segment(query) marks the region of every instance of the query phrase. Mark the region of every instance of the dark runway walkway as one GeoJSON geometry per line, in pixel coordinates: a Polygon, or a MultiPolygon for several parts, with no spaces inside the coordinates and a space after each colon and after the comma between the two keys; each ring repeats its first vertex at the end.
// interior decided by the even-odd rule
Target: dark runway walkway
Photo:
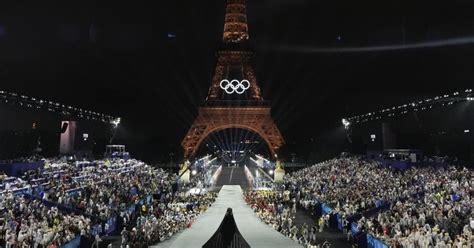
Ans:
{"type": "MultiPolygon", "coordinates": [[[[341,231],[336,229],[331,229],[325,228],[323,232],[316,234],[316,239],[318,244],[322,244],[323,242],[328,241],[331,245],[331,247],[343,248],[347,247],[349,248],[352,246],[341,231]]],[[[303,209],[297,208],[295,219],[295,224],[300,228],[306,221],[307,227],[311,227],[315,225],[316,221],[312,216],[303,209]]]]}
{"type": "Polygon", "coordinates": [[[244,167],[242,166],[240,167],[222,167],[222,171],[221,174],[218,179],[215,186],[220,187],[224,185],[240,185],[242,189],[246,190],[249,186],[249,184],[245,174],[244,167]]]}

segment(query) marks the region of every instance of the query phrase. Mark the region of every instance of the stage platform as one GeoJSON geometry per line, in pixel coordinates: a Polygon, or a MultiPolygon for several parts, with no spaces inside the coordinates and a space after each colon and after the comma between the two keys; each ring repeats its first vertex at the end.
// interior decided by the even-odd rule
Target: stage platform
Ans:
{"type": "Polygon", "coordinates": [[[242,235],[252,248],[284,248],[303,247],[292,240],[283,235],[264,223],[258,218],[250,207],[244,202],[242,188],[238,185],[224,185],[220,191],[215,203],[193,223],[192,227],[185,230],[171,239],[153,246],[157,248],[201,248],[216,231],[224,217],[228,207],[233,208],[233,214],[239,230],[242,235]]]}

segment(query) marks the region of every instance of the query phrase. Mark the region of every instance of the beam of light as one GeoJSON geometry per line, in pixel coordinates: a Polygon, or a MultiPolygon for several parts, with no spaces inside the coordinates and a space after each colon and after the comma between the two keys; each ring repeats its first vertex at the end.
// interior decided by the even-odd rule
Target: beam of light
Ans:
{"type": "Polygon", "coordinates": [[[241,133],[239,135],[239,140],[237,140],[237,151],[239,151],[239,152],[246,148],[244,143],[243,141],[247,139],[249,134],[249,130],[241,130],[241,133]]]}
{"type": "Polygon", "coordinates": [[[222,140],[221,138],[216,135],[218,134],[214,134],[213,136],[212,134],[212,137],[215,141],[215,147],[214,152],[221,151],[224,149],[223,145],[222,140]]]}
{"type": "Polygon", "coordinates": [[[237,140],[241,137],[241,133],[242,129],[235,128],[234,130],[234,134],[232,142],[233,146],[232,149],[233,147],[234,158],[238,157],[237,156],[236,153],[237,155],[238,149],[237,151],[238,144],[237,140]]]}
{"type": "Polygon", "coordinates": [[[229,143],[230,146],[229,147],[230,153],[232,158],[234,158],[235,145],[234,143],[235,137],[234,133],[236,133],[236,129],[229,129],[230,138],[229,143]]]}
{"type": "MultiPolygon", "coordinates": [[[[238,152],[243,151],[243,154],[247,154],[251,149],[250,150],[250,145],[246,144],[245,142],[250,139],[254,134],[254,132],[250,130],[244,130],[242,131],[246,134],[242,135],[241,136],[240,141],[238,144],[238,152]]],[[[241,154],[242,156],[242,153],[241,154]]]]}
{"type": "Polygon", "coordinates": [[[259,149],[258,147],[262,144],[260,143],[265,142],[259,135],[253,132],[252,131],[251,136],[248,140],[253,141],[258,141],[258,144],[253,143],[255,142],[250,143],[250,144],[247,149],[253,152],[258,150],[259,149]]]}
{"type": "MultiPolygon", "coordinates": [[[[263,147],[267,147],[268,150],[268,145],[265,140],[261,137],[257,133],[251,132],[252,137],[248,140],[258,141],[258,143],[257,144],[253,143],[251,143],[247,150],[249,150],[253,153],[260,150],[263,147]]],[[[269,152],[269,150],[266,151],[269,152]]]]}
{"type": "Polygon", "coordinates": [[[219,132],[213,132],[215,133],[211,134],[211,138],[215,140],[215,142],[214,142],[216,147],[215,147],[214,151],[221,151],[225,149],[225,145],[221,136],[219,132]]]}
{"type": "Polygon", "coordinates": [[[221,133],[217,133],[217,136],[216,136],[219,141],[220,146],[219,144],[220,150],[221,152],[227,149],[228,149],[226,141],[226,137],[221,133]]]}
{"type": "Polygon", "coordinates": [[[238,141],[237,139],[237,148],[236,153],[237,151],[240,158],[240,162],[241,160],[242,162],[247,155],[246,147],[244,143],[240,143],[245,139],[246,139],[249,133],[249,130],[244,129],[246,130],[241,129],[241,131],[240,136],[238,141]]]}
{"type": "Polygon", "coordinates": [[[211,140],[213,144],[213,149],[214,151],[219,149],[223,149],[222,148],[220,141],[215,133],[211,133],[207,139],[211,140]]]}
{"type": "Polygon", "coordinates": [[[449,46],[457,46],[469,44],[474,44],[474,37],[463,37],[459,38],[453,38],[435,41],[420,42],[416,43],[406,44],[381,45],[379,46],[357,47],[322,47],[300,46],[274,46],[273,49],[281,51],[293,52],[306,53],[346,53],[369,52],[394,51],[399,50],[417,49],[428,48],[444,47],[449,46]]]}
{"type": "Polygon", "coordinates": [[[255,148],[259,149],[260,148],[267,145],[261,137],[256,133],[250,130],[239,128],[230,128],[214,132],[207,137],[204,143],[210,144],[212,147],[208,147],[216,152],[220,152],[221,156],[225,161],[229,161],[233,160],[240,161],[246,156],[243,155],[251,153],[255,151],[255,148]],[[246,140],[257,141],[259,142],[257,144],[252,142],[251,144],[244,143],[246,140]],[[228,151],[230,153],[224,153],[224,151],[228,151]]]}
{"type": "Polygon", "coordinates": [[[224,137],[220,139],[223,140],[224,149],[222,151],[222,158],[227,162],[229,162],[231,158],[231,154],[226,153],[228,150],[230,153],[231,149],[230,145],[231,139],[232,138],[229,138],[228,131],[225,129],[217,133],[222,137],[224,137]]]}
{"type": "Polygon", "coordinates": [[[222,150],[223,148],[221,144],[221,140],[217,137],[217,133],[215,132],[207,136],[203,143],[204,144],[207,146],[208,151],[209,151],[214,154],[215,153],[222,150]]]}
{"type": "Polygon", "coordinates": [[[224,133],[224,140],[225,150],[227,151],[231,151],[231,145],[230,147],[231,138],[228,138],[227,132],[225,130],[221,133],[224,133]]]}
{"type": "Polygon", "coordinates": [[[233,144],[233,150],[234,158],[237,158],[238,152],[238,141],[241,137],[241,135],[242,129],[237,129],[237,127],[234,131],[235,135],[233,141],[232,140],[233,144]]]}

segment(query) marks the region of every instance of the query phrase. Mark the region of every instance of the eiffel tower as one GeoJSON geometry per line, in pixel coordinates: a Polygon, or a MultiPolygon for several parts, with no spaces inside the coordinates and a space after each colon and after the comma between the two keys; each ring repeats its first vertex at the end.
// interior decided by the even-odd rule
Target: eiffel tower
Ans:
{"type": "Polygon", "coordinates": [[[250,47],[246,9],[246,0],[227,0],[224,29],[222,40],[222,48],[216,53],[217,61],[215,71],[204,106],[199,107],[197,117],[181,143],[184,150],[184,159],[190,159],[195,155],[201,144],[208,135],[225,129],[236,128],[248,130],[257,134],[266,142],[273,158],[277,159],[278,150],[284,144],[284,140],[271,116],[271,109],[268,102],[263,99],[260,88],[257,82],[252,64],[253,53],[250,47]]]}

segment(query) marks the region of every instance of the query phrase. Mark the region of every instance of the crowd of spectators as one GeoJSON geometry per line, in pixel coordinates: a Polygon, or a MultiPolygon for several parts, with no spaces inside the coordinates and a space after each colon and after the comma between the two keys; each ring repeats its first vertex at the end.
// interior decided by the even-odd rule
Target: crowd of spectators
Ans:
{"type": "MultiPolygon", "coordinates": [[[[470,247],[474,242],[474,189],[474,172],[469,169],[451,166],[414,166],[404,171],[396,170],[383,166],[379,162],[359,157],[346,156],[318,164],[287,175],[282,185],[269,185],[272,190],[249,191],[245,193],[246,201],[263,221],[285,235],[306,247],[316,247],[318,233],[328,226],[329,216],[324,214],[314,225],[295,225],[295,214],[297,206],[313,211],[317,205],[323,203],[344,219],[363,214],[357,222],[360,230],[365,231],[393,247],[470,247]],[[375,209],[380,209],[371,215],[364,214],[375,209]]],[[[141,247],[162,241],[190,226],[195,218],[214,202],[216,194],[203,191],[196,194],[189,190],[194,187],[203,185],[203,177],[198,177],[190,184],[177,186],[177,176],[139,161],[122,159],[74,162],[63,159],[46,159],[44,168],[28,171],[16,179],[1,173],[0,212],[0,246],[11,247],[58,247],[79,235],[89,237],[106,234],[110,230],[106,220],[115,217],[123,228],[120,233],[123,247],[141,247]],[[64,211],[55,205],[66,207],[69,211],[64,211]]]]}
{"type": "Polygon", "coordinates": [[[178,232],[191,223],[193,219],[213,202],[216,194],[203,192],[196,195],[185,193],[198,183],[177,186],[177,175],[170,174],[163,170],[154,168],[140,161],[119,159],[91,161],[71,162],[63,159],[46,159],[44,168],[27,171],[17,178],[2,176],[2,192],[0,192],[0,235],[6,247],[57,247],[80,235],[100,242],[99,235],[105,235],[110,233],[109,219],[115,219],[117,225],[125,227],[121,233],[125,240],[124,245],[131,247],[141,247],[142,242],[150,245],[178,232]]]}
{"type": "Polygon", "coordinates": [[[347,217],[376,207],[385,202],[389,202],[403,197],[407,197],[420,191],[422,187],[416,183],[417,179],[412,177],[401,177],[401,172],[382,167],[378,162],[354,158],[340,158],[327,161],[301,170],[286,177],[285,182],[286,187],[294,194],[301,205],[311,207],[317,202],[325,203],[343,217],[347,217]]]}
{"type": "Polygon", "coordinates": [[[139,200],[170,185],[173,178],[168,177],[167,173],[159,169],[155,169],[143,163],[134,160],[122,161],[120,160],[112,164],[100,163],[87,168],[85,172],[64,180],[69,180],[69,185],[63,182],[57,187],[51,187],[49,191],[43,197],[43,199],[50,200],[85,211],[88,214],[105,218],[118,214],[124,215],[125,208],[131,205],[137,204],[139,200]],[[80,189],[72,193],[69,193],[75,189],[80,189]]]}
{"type": "Polygon", "coordinates": [[[147,209],[142,209],[137,218],[135,225],[129,225],[122,230],[121,235],[122,247],[145,247],[165,240],[180,232],[186,228],[190,227],[197,216],[205,211],[214,201],[217,195],[215,192],[203,192],[199,194],[194,194],[182,192],[169,201],[156,201],[147,209]]]}
{"type": "Polygon", "coordinates": [[[370,218],[362,218],[359,222],[359,226],[378,238],[395,247],[427,247],[429,243],[434,247],[460,247],[474,243],[472,233],[474,229],[473,214],[474,199],[473,194],[474,175],[472,170],[447,165],[435,167],[412,167],[404,172],[382,166],[378,162],[357,157],[348,157],[330,160],[301,170],[286,177],[284,185],[302,206],[312,211],[317,203],[325,203],[344,219],[383,206],[389,206],[389,211],[380,211],[377,216],[370,218]]]}
{"type": "Polygon", "coordinates": [[[328,220],[329,216],[326,215],[321,217],[314,225],[308,225],[306,222],[299,226],[295,223],[295,217],[297,205],[295,198],[292,198],[289,191],[267,190],[257,190],[253,191],[247,191],[245,194],[245,200],[255,212],[258,217],[265,223],[306,248],[325,247],[329,247],[329,243],[327,241],[317,240],[317,233],[324,231],[322,230],[328,226],[328,220]]]}
{"type": "Polygon", "coordinates": [[[423,188],[419,194],[394,201],[388,211],[384,211],[371,218],[360,219],[359,224],[368,230],[374,235],[394,247],[429,247],[468,247],[474,243],[474,215],[473,211],[474,203],[473,191],[474,175],[473,171],[465,169],[458,169],[451,166],[444,168],[412,168],[403,176],[411,176],[415,174],[423,188]]]}
{"type": "Polygon", "coordinates": [[[0,244],[4,247],[58,247],[68,242],[73,239],[78,235],[88,236],[90,234],[91,220],[81,215],[61,213],[57,208],[53,207],[49,208],[44,205],[38,200],[31,200],[20,197],[14,197],[12,193],[8,193],[2,200],[5,211],[2,215],[0,222],[0,238],[4,243],[0,244]]]}

